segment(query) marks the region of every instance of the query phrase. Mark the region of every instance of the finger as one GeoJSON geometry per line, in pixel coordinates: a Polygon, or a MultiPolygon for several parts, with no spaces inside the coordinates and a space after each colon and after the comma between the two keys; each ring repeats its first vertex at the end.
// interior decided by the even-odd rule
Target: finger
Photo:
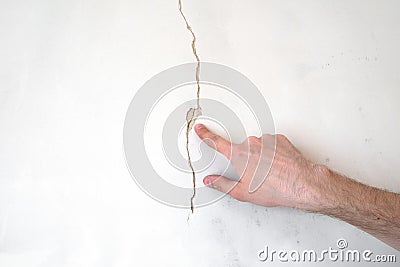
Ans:
{"type": "Polygon", "coordinates": [[[206,186],[213,188],[221,192],[228,194],[237,199],[241,201],[245,200],[243,198],[244,194],[242,192],[243,187],[241,186],[240,182],[232,180],[222,176],[216,175],[209,175],[204,178],[203,181],[206,186]]]}
{"type": "Polygon", "coordinates": [[[202,124],[198,124],[196,125],[195,126],[195,130],[198,136],[209,146],[221,153],[226,157],[229,159],[231,158],[231,153],[232,145],[229,141],[214,133],[209,130],[202,124]]]}

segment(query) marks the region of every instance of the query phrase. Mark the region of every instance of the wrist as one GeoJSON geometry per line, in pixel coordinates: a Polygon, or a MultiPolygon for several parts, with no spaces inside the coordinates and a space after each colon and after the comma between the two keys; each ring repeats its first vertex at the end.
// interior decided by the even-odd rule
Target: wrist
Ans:
{"type": "Polygon", "coordinates": [[[340,204],[338,200],[338,188],[342,182],[343,177],[329,169],[327,166],[323,165],[315,164],[311,164],[310,170],[304,178],[305,182],[305,193],[302,200],[298,202],[297,208],[307,211],[319,213],[325,213],[325,211],[339,208],[340,204]]]}

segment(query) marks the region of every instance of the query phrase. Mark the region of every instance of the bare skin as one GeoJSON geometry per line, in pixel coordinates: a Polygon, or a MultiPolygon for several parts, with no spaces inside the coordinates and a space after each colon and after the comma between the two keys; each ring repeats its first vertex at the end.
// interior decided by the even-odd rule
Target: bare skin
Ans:
{"type": "Polygon", "coordinates": [[[306,211],[319,213],[335,217],[347,222],[374,236],[395,249],[400,250],[400,194],[390,192],[362,184],[337,173],[322,165],[314,164],[306,159],[302,155],[290,142],[284,135],[264,135],[259,138],[250,136],[243,144],[233,144],[208,130],[204,125],[196,124],[195,130],[199,137],[206,143],[230,159],[234,167],[242,174],[239,183],[225,177],[214,175],[206,176],[203,180],[204,184],[210,187],[226,193],[240,201],[248,202],[267,207],[283,206],[296,208],[306,211]],[[249,192],[249,186],[258,168],[262,168],[263,164],[268,165],[272,160],[272,164],[263,183],[254,191],[249,192]],[[274,146],[268,146],[270,138],[276,138],[276,149],[274,154],[274,146]],[[242,163],[247,162],[246,168],[242,163]]]}

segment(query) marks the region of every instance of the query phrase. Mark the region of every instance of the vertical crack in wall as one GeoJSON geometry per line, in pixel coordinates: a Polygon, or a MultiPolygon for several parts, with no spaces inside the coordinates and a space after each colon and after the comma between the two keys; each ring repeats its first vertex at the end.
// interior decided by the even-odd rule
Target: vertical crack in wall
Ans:
{"type": "Polygon", "coordinates": [[[190,202],[191,213],[195,212],[194,211],[194,206],[193,201],[196,195],[196,175],[191,158],[189,148],[189,133],[195,123],[196,119],[202,114],[200,104],[200,78],[199,80],[200,72],[200,59],[197,53],[196,46],[196,37],[194,32],[188,22],[182,10],[182,5],[181,0],[178,0],[178,5],[179,11],[186,25],[186,27],[191,34],[193,39],[191,45],[193,54],[195,57],[197,62],[195,74],[196,81],[197,87],[196,98],[197,96],[196,106],[189,109],[186,114],[186,120],[187,124],[186,129],[186,149],[188,161],[188,164],[190,168],[192,173],[193,193],[191,197],[190,202]]]}

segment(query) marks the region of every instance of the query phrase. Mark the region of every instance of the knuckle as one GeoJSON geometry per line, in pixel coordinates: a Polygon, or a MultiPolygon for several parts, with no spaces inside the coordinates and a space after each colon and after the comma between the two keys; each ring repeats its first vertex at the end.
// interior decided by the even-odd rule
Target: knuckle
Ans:
{"type": "Polygon", "coordinates": [[[209,137],[213,142],[218,143],[219,139],[219,136],[215,134],[212,133],[212,135],[211,133],[209,137]]]}
{"type": "Polygon", "coordinates": [[[287,141],[288,140],[286,136],[282,134],[277,134],[276,137],[277,139],[283,141],[287,141]]]}
{"type": "Polygon", "coordinates": [[[249,143],[258,143],[260,140],[261,139],[255,136],[249,136],[247,139],[249,143]]]}

